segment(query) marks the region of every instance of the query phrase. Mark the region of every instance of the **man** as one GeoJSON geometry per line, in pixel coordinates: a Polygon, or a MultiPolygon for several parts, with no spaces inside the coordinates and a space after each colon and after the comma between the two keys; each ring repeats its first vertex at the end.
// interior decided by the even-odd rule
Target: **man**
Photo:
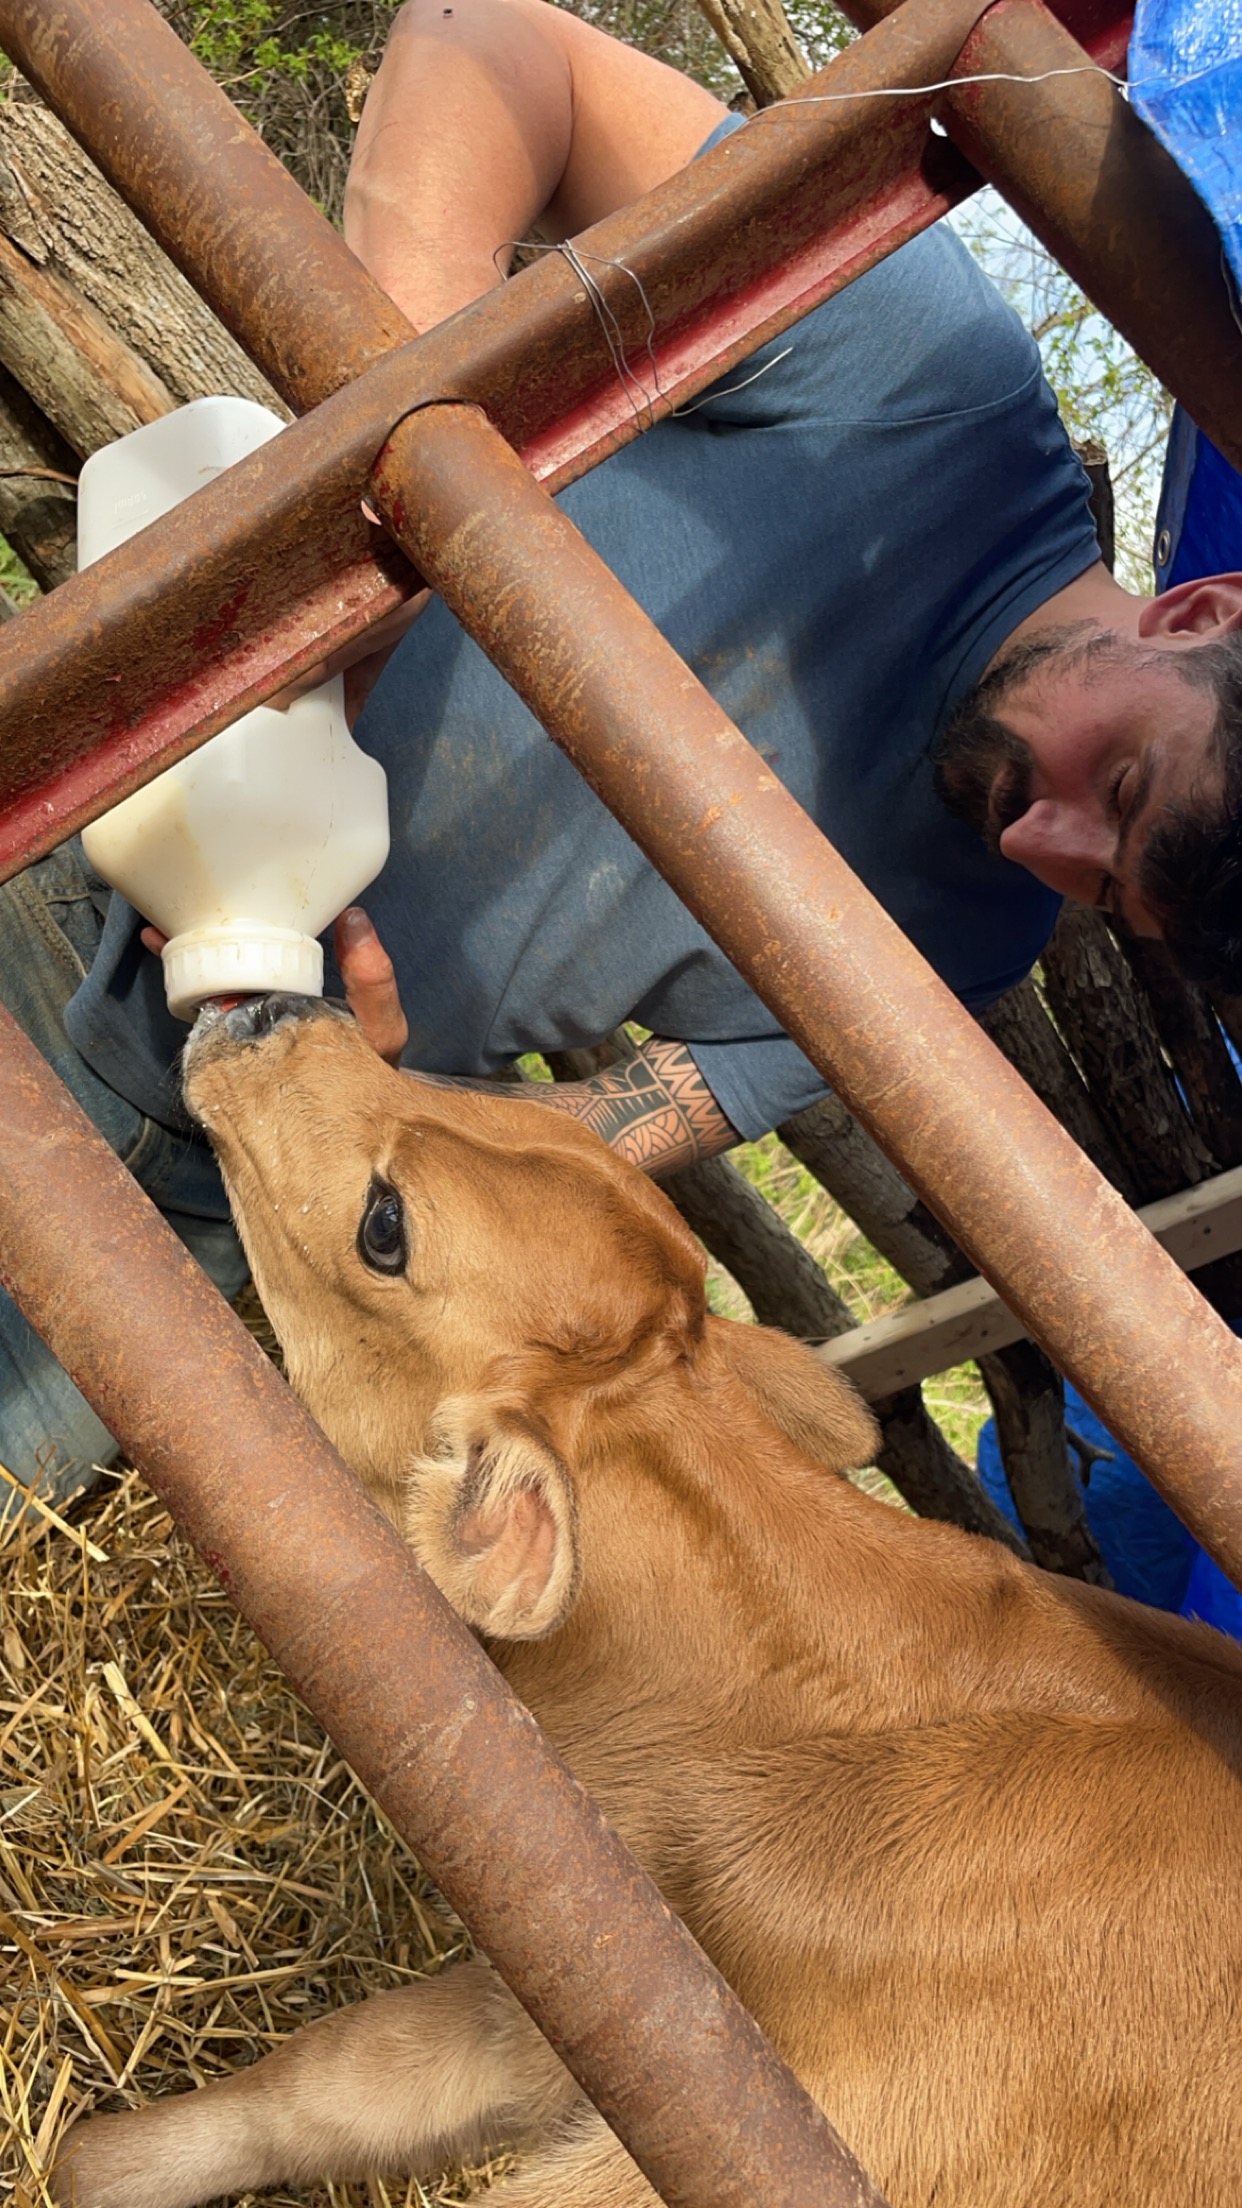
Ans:
{"type": "MultiPolygon", "coordinates": [[[[905,247],[713,390],[563,494],[567,511],[951,986],[976,1009],[1016,982],[1041,952],[1062,893],[1101,905],[1230,971],[1234,942],[1235,692],[1242,577],[1226,575],[1145,600],[1123,591],[1100,564],[1084,487],[1028,336],[944,227],[905,247]]],[[[542,1096],[581,1114],[647,1169],[661,1172],[758,1134],[823,1094],[821,1079],[444,610],[434,600],[375,675],[357,730],[389,772],[394,854],[367,904],[337,929],[339,979],[377,1047],[422,1071],[477,1078],[531,1050],[593,1043],[631,1016],[652,1034],[634,1065],[542,1096]]],[[[535,223],[551,245],[659,184],[719,132],[744,126],[704,90],[541,0],[410,0],[367,101],[346,203],[350,241],[416,325],[426,327],[490,288],[535,223]]],[[[239,1279],[214,1169],[180,1125],[172,1068],[180,1039],[133,913],[86,880],[71,848],[11,888],[6,925],[16,1011],[226,1290],[239,1279]]],[[[9,1463],[61,1483],[108,1440],[11,1312],[0,1338],[0,1442],[9,1463]]]]}

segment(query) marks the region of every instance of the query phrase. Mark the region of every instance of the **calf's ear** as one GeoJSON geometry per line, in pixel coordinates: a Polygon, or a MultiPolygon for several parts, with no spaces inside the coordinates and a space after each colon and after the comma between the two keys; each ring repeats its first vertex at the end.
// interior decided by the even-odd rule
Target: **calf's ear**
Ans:
{"type": "Polygon", "coordinates": [[[816,1358],[810,1348],[777,1330],[718,1319],[708,1321],[714,1348],[750,1392],[766,1417],[804,1453],[837,1473],[871,1463],[880,1435],[874,1414],[845,1377],[816,1358]]]}
{"type": "Polygon", "coordinates": [[[460,1398],[440,1406],[427,1454],[414,1464],[405,1514],[405,1534],[426,1568],[464,1621],[497,1639],[534,1639],[556,1630],[572,1607],[578,1576],[575,1500],[569,1474],[546,1433],[525,1413],[478,1398],[460,1398]]]}

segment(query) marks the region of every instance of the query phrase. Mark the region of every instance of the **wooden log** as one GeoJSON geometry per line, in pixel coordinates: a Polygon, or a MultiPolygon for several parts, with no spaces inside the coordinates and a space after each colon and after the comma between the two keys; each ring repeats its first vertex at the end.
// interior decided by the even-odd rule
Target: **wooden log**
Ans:
{"type": "Polygon", "coordinates": [[[26,262],[57,277],[100,318],[176,402],[215,393],[253,397],[287,418],[287,409],[208,307],[201,301],[56,118],[18,81],[0,109],[0,232],[26,262]]]}
{"type": "MultiPolygon", "coordinates": [[[[856,1321],[819,1266],[761,1195],[725,1158],[700,1162],[664,1178],[662,1186],[707,1249],[735,1278],[759,1320],[805,1340],[827,1340],[856,1329],[856,1321]]],[[[938,1518],[1003,1541],[1023,1555],[1030,1553],[930,1417],[917,1384],[872,1403],[882,1432],[876,1462],[917,1514],[938,1518]]],[[[634,1046],[623,1030],[592,1049],[548,1054],[546,1061],[556,1080],[583,1080],[633,1055],[634,1046]]]]}
{"type": "Polygon", "coordinates": [[[800,1339],[815,1341],[832,1338],[853,1328],[857,1322],[808,1249],[794,1236],[762,1194],[723,1156],[686,1166],[662,1179],[661,1185],[694,1233],[741,1286],[761,1324],[778,1327],[800,1339]]]}
{"type": "Polygon", "coordinates": [[[974,1272],[950,1236],[840,1100],[832,1094],[779,1126],[777,1133],[788,1149],[807,1168],[902,1277],[922,1295],[931,1295],[974,1272]]]}
{"type": "MultiPolygon", "coordinates": [[[[1020,1344],[979,1363],[996,1414],[1002,1455],[1033,1558],[1045,1567],[1100,1581],[1105,1575],[1065,1444],[1062,1383],[1048,1359],[1020,1344]]],[[[973,1276],[973,1267],[943,1228],[839,1100],[832,1096],[780,1127],[781,1138],[827,1188],[869,1239],[922,1297],[931,1297],[973,1276]]]]}
{"type": "Polygon", "coordinates": [[[1162,943],[1153,939],[1122,937],[1119,946],[1148,999],[1157,1031],[1176,1071],[1189,1113],[1216,1166],[1223,1170],[1242,1164],[1242,1088],[1217,1018],[1206,994],[1185,979],[1162,943]]]}
{"type": "Polygon", "coordinates": [[[919,1386],[914,1386],[872,1404],[881,1424],[881,1444],[875,1463],[918,1515],[956,1524],[968,1531],[999,1540],[1028,1561],[1032,1553],[973,1472],[953,1450],[927,1409],[919,1386]]]}
{"type": "Polygon", "coordinates": [[[49,268],[39,266],[0,231],[0,361],[80,457],[173,410],[176,403],[161,380],[66,281],[49,268]]]}
{"type": "MultiPolygon", "coordinates": [[[[820,1267],[754,1186],[723,1157],[688,1166],[662,1180],[662,1186],[709,1252],[727,1268],[749,1299],[757,1319],[803,1339],[829,1339],[853,1332],[857,1322],[820,1267]]],[[[876,1462],[915,1511],[1003,1541],[1023,1555],[1027,1550],[969,1468],[952,1449],[926,1409],[916,1385],[872,1403],[882,1431],[876,1462]]]]}
{"type": "Polygon", "coordinates": [[[0,369],[0,532],[26,565],[40,589],[48,592],[76,570],[76,489],[59,478],[76,473],[76,457],[13,378],[0,369]]]}
{"type": "Polygon", "coordinates": [[[1009,1487],[1034,1558],[1046,1568],[1099,1585],[1113,1585],[1088,1522],[1076,1472],[1070,1460],[1066,1434],[1064,1383],[1048,1357],[1033,1341],[1023,1341],[978,1360],[996,1418],[997,1437],[1009,1487]]]}
{"type": "Polygon", "coordinates": [[[1049,1008],[1081,1071],[1111,1141],[1131,1177],[1139,1201],[1148,1202],[1196,1183],[1212,1171],[1214,1159],[1189,1119],[1161,1049],[1149,1006],[1103,916],[1084,907],[1066,904],[1042,961],[1049,1008]]]}
{"type": "Polygon", "coordinates": [[[703,14],[725,47],[759,108],[788,96],[811,72],[780,0],[698,0],[703,14]]]}

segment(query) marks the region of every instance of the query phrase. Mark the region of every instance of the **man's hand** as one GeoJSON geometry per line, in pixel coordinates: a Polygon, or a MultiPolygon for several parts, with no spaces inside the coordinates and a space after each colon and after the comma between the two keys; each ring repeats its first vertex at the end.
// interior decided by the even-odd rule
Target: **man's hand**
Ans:
{"type": "Polygon", "coordinates": [[[347,1002],[365,1039],[388,1064],[398,1066],[409,1035],[392,963],[364,909],[352,905],[337,919],[334,929],[334,951],[347,1002]]]}

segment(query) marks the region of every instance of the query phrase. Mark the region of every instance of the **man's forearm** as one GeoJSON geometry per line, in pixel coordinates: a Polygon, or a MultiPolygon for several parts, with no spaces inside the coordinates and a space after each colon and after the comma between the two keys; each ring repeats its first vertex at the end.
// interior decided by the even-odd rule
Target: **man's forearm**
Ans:
{"type": "Polygon", "coordinates": [[[725,1117],[684,1044],[653,1039],[625,1064],[583,1081],[538,1086],[542,1100],[580,1119],[628,1161],[657,1177],[735,1146],[742,1139],[725,1117]]]}
{"type": "Polygon", "coordinates": [[[724,1115],[684,1043],[653,1039],[622,1065],[584,1080],[561,1083],[523,1082],[518,1089],[507,1089],[485,1079],[412,1074],[415,1079],[433,1081],[437,1086],[468,1088],[537,1103],[580,1119],[628,1161],[656,1178],[736,1146],[742,1139],[724,1115]]]}

